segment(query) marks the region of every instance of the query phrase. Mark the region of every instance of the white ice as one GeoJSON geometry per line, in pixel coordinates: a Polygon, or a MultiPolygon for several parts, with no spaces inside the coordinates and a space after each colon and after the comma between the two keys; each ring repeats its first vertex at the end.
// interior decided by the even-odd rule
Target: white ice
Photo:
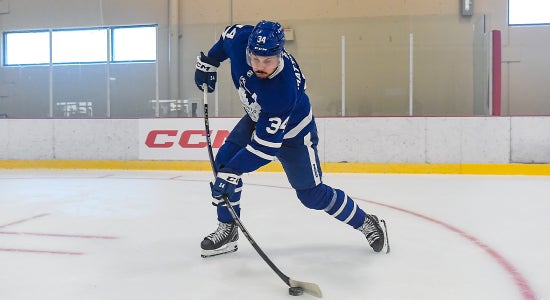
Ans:
{"type": "MultiPolygon", "coordinates": [[[[279,268],[293,279],[317,283],[324,293],[324,299],[423,299],[499,299],[550,299],[550,177],[537,176],[400,175],[394,174],[324,174],[325,183],[344,190],[367,212],[376,214],[387,221],[392,250],[390,254],[374,253],[362,234],[322,212],[309,210],[301,205],[282,173],[253,173],[244,177],[245,184],[242,200],[242,221],[259,245],[279,268]]],[[[208,172],[78,170],[0,170],[0,299],[13,300],[82,300],[263,299],[316,299],[310,295],[291,297],[286,286],[257,254],[244,236],[240,236],[238,252],[206,259],[200,257],[200,240],[217,227],[214,207],[210,204],[208,183],[212,175],[208,172]]]]}

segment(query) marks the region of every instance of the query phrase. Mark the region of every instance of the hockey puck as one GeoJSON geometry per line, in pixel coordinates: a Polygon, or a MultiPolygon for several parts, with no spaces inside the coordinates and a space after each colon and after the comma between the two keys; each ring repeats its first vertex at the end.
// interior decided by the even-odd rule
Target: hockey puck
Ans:
{"type": "Polygon", "coordinates": [[[299,287],[290,287],[289,290],[289,295],[296,296],[301,296],[303,293],[303,288],[299,287]]]}

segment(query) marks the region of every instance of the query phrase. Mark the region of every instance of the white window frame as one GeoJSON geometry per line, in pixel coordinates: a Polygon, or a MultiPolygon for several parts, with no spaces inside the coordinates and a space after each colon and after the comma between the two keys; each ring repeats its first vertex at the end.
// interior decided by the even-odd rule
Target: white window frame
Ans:
{"type": "Polygon", "coordinates": [[[158,25],[152,25],[119,26],[107,27],[81,28],[22,31],[11,31],[3,33],[3,47],[2,62],[4,66],[36,65],[59,64],[86,64],[109,63],[154,62],[157,60],[157,55],[158,25]],[[17,57],[11,60],[10,55],[14,52],[20,53],[22,49],[17,49],[18,45],[14,46],[10,43],[10,35],[16,36],[28,34],[32,35],[37,33],[48,34],[48,42],[46,46],[43,40],[41,44],[25,44],[21,41],[21,46],[25,49],[33,49],[32,54],[31,51],[25,52],[28,57],[17,57]],[[75,38],[75,44],[66,46],[63,50],[71,49],[64,56],[59,54],[56,43],[56,36],[61,36],[69,32],[77,34],[80,30],[84,36],[83,39],[75,38]],[[131,28],[143,28],[147,32],[145,40],[133,38],[125,39],[126,38],[117,39],[116,34],[117,30],[133,29],[131,28]],[[139,56],[139,52],[131,54],[134,56],[126,54],[125,59],[117,59],[117,51],[124,51],[128,52],[133,47],[140,47],[147,50],[143,56],[139,56]],[[96,39],[95,33],[105,31],[104,37],[104,42],[96,39]],[[42,58],[37,61],[36,56],[37,52],[42,53],[42,58]],[[98,53],[87,53],[86,50],[91,48],[98,53]],[[126,42],[133,44],[120,46],[117,44],[126,42]],[[86,35],[93,40],[89,42],[85,39],[86,35]],[[144,43],[153,43],[153,45],[142,44],[144,43]],[[110,48],[107,46],[110,38],[110,48]],[[47,59],[45,59],[45,53],[47,53],[47,59]]]}

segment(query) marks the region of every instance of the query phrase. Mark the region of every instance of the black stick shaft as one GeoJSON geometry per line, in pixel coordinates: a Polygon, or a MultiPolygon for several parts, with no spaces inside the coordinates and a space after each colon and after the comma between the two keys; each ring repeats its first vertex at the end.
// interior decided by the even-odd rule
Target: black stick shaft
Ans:
{"type": "MultiPolygon", "coordinates": [[[[281,271],[269,258],[259,246],[255,241],[243,224],[231,204],[228,198],[224,195],[223,199],[226,206],[228,207],[231,214],[240,229],[245,236],[256,251],[262,258],[281,279],[290,287],[290,278],[281,271]]],[[[204,118],[207,147],[210,161],[213,173],[215,178],[217,175],[217,169],[215,165],[214,157],[212,148],[211,144],[211,140],[209,124],[208,110],[207,91],[207,87],[203,84],[203,89],[204,93],[203,97],[204,107],[204,118]]]]}

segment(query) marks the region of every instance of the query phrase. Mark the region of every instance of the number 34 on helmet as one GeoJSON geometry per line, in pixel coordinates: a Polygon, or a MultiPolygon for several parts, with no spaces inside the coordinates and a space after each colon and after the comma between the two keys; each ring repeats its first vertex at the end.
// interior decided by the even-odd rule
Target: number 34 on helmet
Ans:
{"type": "Polygon", "coordinates": [[[248,39],[248,43],[247,50],[248,54],[253,54],[259,56],[272,56],[279,55],[284,48],[285,40],[284,31],[280,23],[262,20],[258,23],[253,30],[248,39]]]}

